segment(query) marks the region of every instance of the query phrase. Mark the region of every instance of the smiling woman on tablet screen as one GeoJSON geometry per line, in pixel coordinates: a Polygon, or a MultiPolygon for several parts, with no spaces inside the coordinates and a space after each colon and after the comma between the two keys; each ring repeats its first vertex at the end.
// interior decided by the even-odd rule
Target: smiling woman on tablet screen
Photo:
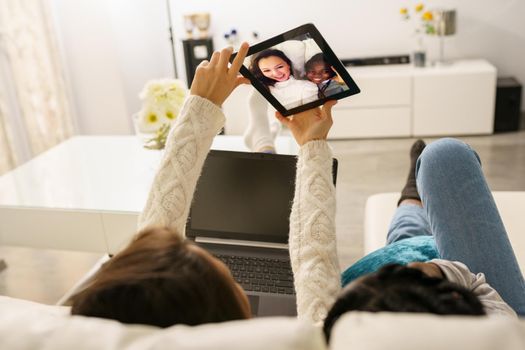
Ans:
{"type": "Polygon", "coordinates": [[[292,61],[281,51],[276,49],[267,49],[253,56],[252,62],[250,66],[250,70],[256,78],[260,80],[275,98],[287,109],[291,109],[314,101],[318,99],[318,90],[317,85],[308,80],[298,79],[294,78],[293,65],[292,61]]]}

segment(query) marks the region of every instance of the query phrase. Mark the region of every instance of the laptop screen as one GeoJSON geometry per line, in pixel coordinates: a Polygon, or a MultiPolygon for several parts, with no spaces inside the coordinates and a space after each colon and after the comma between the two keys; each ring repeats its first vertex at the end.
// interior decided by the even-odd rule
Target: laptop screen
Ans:
{"type": "MultiPolygon", "coordinates": [[[[196,190],[187,227],[187,236],[192,237],[207,237],[282,243],[288,243],[289,220],[294,193],[296,166],[296,157],[291,155],[282,155],[211,150],[205,162],[196,190]]],[[[333,175],[334,185],[337,172],[337,162],[334,158],[333,175]]]]}
{"type": "Polygon", "coordinates": [[[294,193],[296,157],[289,155],[273,155],[269,154],[221,151],[211,150],[206,160],[200,177],[192,205],[187,230],[188,236],[211,237],[284,243],[288,242],[289,220],[294,193]]]}

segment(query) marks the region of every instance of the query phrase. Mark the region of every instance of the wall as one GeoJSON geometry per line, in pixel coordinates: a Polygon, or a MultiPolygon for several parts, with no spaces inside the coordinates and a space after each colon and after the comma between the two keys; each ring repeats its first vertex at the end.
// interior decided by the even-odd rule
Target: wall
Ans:
{"type": "MultiPolygon", "coordinates": [[[[260,33],[262,38],[266,38],[307,22],[312,22],[317,26],[334,51],[342,58],[409,53],[414,43],[411,24],[400,20],[399,8],[403,6],[411,6],[422,1],[392,0],[345,0],[324,2],[325,8],[321,7],[319,1],[305,0],[228,1],[200,0],[185,1],[173,0],[172,16],[177,24],[176,28],[179,38],[184,35],[181,13],[207,11],[212,14],[212,29],[216,46],[227,45],[222,34],[234,26],[244,38],[250,39],[250,34],[254,29],[260,33]]],[[[497,66],[501,75],[516,75],[525,84],[525,22],[523,18],[525,11],[525,1],[515,0],[436,0],[423,2],[430,8],[444,7],[458,9],[458,26],[457,35],[446,39],[446,56],[450,58],[461,57],[485,57],[497,66]]],[[[438,38],[427,38],[426,43],[431,59],[437,58],[438,38]]]]}
{"type": "MultiPolygon", "coordinates": [[[[109,2],[101,0],[53,0],[56,5],[57,21],[61,34],[78,114],[80,134],[132,133],[130,117],[140,106],[136,95],[148,79],[173,75],[173,70],[167,27],[166,4],[164,0],[113,0],[109,2]]],[[[414,43],[411,25],[400,20],[398,13],[400,6],[413,5],[418,1],[398,0],[338,0],[321,2],[310,0],[268,0],[264,1],[242,0],[170,0],[175,31],[179,78],[185,79],[181,41],[185,36],[182,20],[182,14],[201,11],[211,12],[212,18],[211,30],[217,49],[227,44],[222,35],[234,26],[243,38],[250,40],[252,31],[258,31],[263,39],[307,22],[313,22],[320,30],[336,53],[342,58],[409,53],[414,43]]],[[[430,7],[444,6],[458,8],[458,34],[446,40],[446,56],[450,58],[461,57],[484,57],[497,66],[500,75],[514,75],[525,84],[525,21],[521,18],[525,11],[525,0],[436,0],[424,2],[430,7]]],[[[431,59],[437,57],[438,40],[429,37],[426,42],[431,59]]]]}
{"type": "Polygon", "coordinates": [[[156,0],[110,0],[52,0],[54,9],[55,20],[59,35],[75,106],[79,134],[128,134],[134,132],[130,116],[141,108],[137,96],[146,81],[153,78],[173,75],[172,62],[167,32],[166,1],[156,0]]]}
{"type": "Polygon", "coordinates": [[[126,103],[128,115],[132,115],[140,109],[140,102],[137,95],[148,80],[174,76],[173,62],[169,37],[167,7],[165,0],[112,0],[107,2],[110,7],[110,13],[117,59],[122,81],[122,86],[126,103]]]}

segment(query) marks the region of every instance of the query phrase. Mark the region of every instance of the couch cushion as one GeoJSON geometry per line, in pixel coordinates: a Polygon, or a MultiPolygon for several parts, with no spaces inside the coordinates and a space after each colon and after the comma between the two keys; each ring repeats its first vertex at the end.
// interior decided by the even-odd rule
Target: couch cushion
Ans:
{"type": "MultiPolygon", "coordinates": [[[[291,318],[268,318],[203,325],[198,327],[176,326],[165,329],[136,325],[124,325],[114,321],[86,317],[70,316],[68,308],[44,305],[0,296],[0,343],[2,349],[18,350],[51,349],[55,350],[70,349],[98,349],[102,350],[125,349],[175,349],[180,350],[229,349],[316,350],[327,350],[320,330],[291,318]]],[[[493,349],[525,349],[525,321],[504,318],[446,317],[420,314],[368,313],[353,312],[343,316],[333,328],[331,350],[348,349],[405,349],[474,349],[478,350],[493,349]]]]}
{"type": "Polygon", "coordinates": [[[318,350],[325,350],[324,339],[320,329],[299,321],[294,318],[263,318],[246,321],[227,322],[219,324],[208,324],[195,327],[175,326],[164,329],[139,325],[126,325],[109,320],[76,316],[70,316],[68,308],[44,305],[6,297],[0,297],[0,341],[2,349],[18,350],[41,349],[65,350],[100,349],[104,350],[121,349],[172,349],[183,350],[212,349],[216,350],[225,349],[232,350],[239,349],[266,349],[289,350],[293,349],[318,350]]]}
{"type": "Polygon", "coordinates": [[[330,349],[335,350],[358,350],[362,349],[373,350],[395,349],[412,350],[455,349],[470,350],[492,350],[496,349],[515,350],[525,350],[525,321],[519,321],[515,319],[499,317],[475,317],[441,316],[421,314],[379,313],[365,313],[353,312],[345,315],[337,322],[333,330],[330,349]]]}

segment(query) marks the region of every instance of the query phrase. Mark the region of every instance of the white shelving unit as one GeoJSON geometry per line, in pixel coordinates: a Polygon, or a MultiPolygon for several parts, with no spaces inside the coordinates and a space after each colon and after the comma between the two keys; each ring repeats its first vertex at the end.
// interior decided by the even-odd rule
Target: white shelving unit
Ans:
{"type": "Polygon", "coordinates": [[[388,137],[452,136],[492,134],[493,130],[497,71],[495,67],[485,60],[460,60],[444,66],[418,68],[408,65],[361,67],[350,68],[349,71],[361,88],[361,94],[343,100],[333,108],[334,125],[329,136],[334,139],[388,137]]]}

